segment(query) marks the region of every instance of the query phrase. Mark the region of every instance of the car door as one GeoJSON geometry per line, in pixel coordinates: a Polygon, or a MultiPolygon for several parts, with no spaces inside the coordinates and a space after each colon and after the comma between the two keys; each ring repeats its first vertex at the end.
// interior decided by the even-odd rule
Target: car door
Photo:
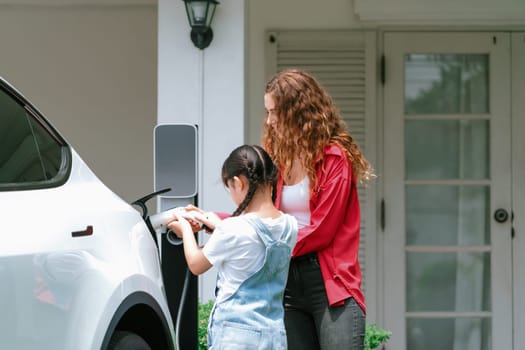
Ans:
{"type": "Polygon", "coordinates": [[[82,286],[78,278],[90,269],[89,251],[91,242],[86,238],[93,234],[93,227],[104,228],[95,212],[96,204],[82,196],[93,182],[85,175],[82,182],[72,179],[72,151],[56,131],[16,92],[0,80],[0,155],[0,266],[0,313],[5,316],[0,318],[0,337],[3,347],[13,349],[51,348],[59,349],[64,346],[64,335],[71,326],[75,308],[73,304],[78,291],[82,286]]]}

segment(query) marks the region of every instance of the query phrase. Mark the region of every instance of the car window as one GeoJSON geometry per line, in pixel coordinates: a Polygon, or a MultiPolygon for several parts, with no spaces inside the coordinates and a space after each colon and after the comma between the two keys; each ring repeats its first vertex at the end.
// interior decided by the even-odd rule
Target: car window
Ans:
{"type": "Polygon", "coordinates": [[[63,168],[62,162],[67,159],[63,155],[62,146],[34,116],[20,103],[11,95],[0,89],[0,190],[24,187],[44,187],[52,185],[63,168]]]}

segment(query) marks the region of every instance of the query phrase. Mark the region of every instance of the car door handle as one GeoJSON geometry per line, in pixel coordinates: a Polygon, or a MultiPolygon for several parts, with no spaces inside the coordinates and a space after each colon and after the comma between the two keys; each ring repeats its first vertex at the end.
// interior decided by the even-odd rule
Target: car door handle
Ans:
{"type": "Polygon", "coordinates": [[[78,231],[74,231],[70,234],[72,234],[72,237],[78,237],[89,236],[93,234],[93,227],[92,225],[88,225],[85,230],[78,231]]]}

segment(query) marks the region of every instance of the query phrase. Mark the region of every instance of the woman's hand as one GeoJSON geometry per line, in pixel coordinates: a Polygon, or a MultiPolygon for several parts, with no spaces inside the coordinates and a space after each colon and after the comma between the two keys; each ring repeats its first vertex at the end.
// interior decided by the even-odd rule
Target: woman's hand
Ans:
{"type": "Polygon", "coordinates": [[[222,221],[220,217],[219,217],[213,212],[203,212],[201,213],[195,213],[194,216],[196,220],[202,224],[206,231],[211,232],[213,231],[218,224],[222,221]]]}
{"type": "MultiPolygon", "coordinates": [[[[191,226],[193,232],[198,232],[202,230],[203,229],[202,224],[201,222],[187,218],[186,219],[189,223],[191,226]]],[[[205,212],[201,209],[191,204],[184,207],[184,210],[188,212],[192,212],[192,215],[195,216],[195,215],[200,213],[204,213],[205,212]]]]}
{"type": "Polygon", "coordinates": [[[190,223],[194,232],[200,231],[203,227],[207,232],[212,232],[215,228],[222,220],[218,215],[213,212],[206,212],[199,208],[195,206],[191,205],[186,205],[185,210],[192,213],[195,220],[189,220],[190,223]]]}

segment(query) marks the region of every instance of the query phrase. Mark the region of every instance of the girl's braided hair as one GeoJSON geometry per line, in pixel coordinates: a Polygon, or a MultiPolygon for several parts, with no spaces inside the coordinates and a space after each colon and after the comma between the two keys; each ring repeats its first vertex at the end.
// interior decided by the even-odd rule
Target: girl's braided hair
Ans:
{"type": "Polygon", "coordinates": [[[243,175],[248,179],[249,183],[248,191],[244,199],[233,213],[232,216],[238,216],[244,211],[251,201],[258,188],[265,186],[271,186],[272,190],[272,201],[275,200],[278,170],[274,163],[266,151],[262,147],[255,145],[242,145],[233,150],[223,163],[221,172],[223,184],[227,186],[229,180],[236,176],[243,175]]]}

